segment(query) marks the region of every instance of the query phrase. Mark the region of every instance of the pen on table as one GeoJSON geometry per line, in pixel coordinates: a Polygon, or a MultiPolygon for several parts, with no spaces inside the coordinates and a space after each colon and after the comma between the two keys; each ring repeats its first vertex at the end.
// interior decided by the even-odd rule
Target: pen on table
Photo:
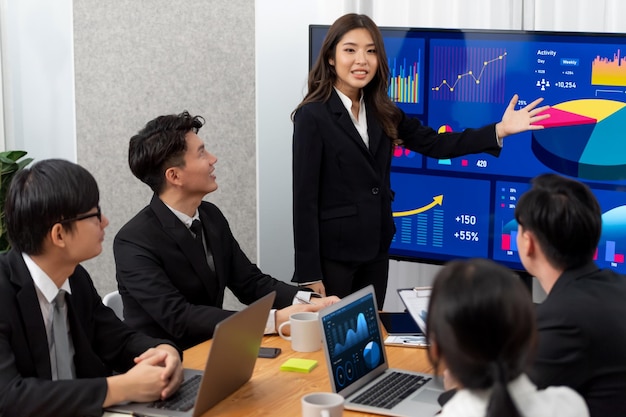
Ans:
{"type": "Polygon", "coordinates": [[[407,343],[414,342],[422,341],[425,339],[422,337],[406,337],[401,339],[403,343],[407,343]]]}
{"type": "Polygon", "coordinates": [[[298,296],[294,297],[299,301],[305,304],[315,304],[310,301],[304,299],[298,296]]]}

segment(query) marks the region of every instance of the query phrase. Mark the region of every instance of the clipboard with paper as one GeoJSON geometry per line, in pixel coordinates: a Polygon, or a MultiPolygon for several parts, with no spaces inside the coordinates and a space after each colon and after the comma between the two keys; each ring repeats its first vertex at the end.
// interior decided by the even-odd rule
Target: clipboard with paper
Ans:
{"type": "Polygon", "coordinates": [[[398,293],[408,312],[415,321],[423,333],[426,334],[426,323],[428,307],[432,287],[413,287],[411,288],[397,289],[398,293]]]}

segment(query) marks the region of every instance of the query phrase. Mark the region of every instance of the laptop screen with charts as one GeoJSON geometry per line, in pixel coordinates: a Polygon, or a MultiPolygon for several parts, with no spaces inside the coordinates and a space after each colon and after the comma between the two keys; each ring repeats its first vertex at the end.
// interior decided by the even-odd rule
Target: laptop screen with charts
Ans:
{"type": "Polygon", "coordinates": [[[432,416],[441,409],[436,399],[443,391],[443,387],[439,379],[435,379],[433,375],[389,368],[381,334],[379,317],[373,287],[369,286],[346,297],[339,302],[320,311],[320,323],[322,327],[323,343],[332,390],[344,396],[346,409],[393,416],[404,416],[411,417],[432,416]],[[398,385],[389,391],[408,390],[395,396],[391,394],[380,394],[380,385],[398,385]],[[377,393],[371,391],[374,385],[377,393]]]}
{"type": "Polygon", "coordinates": [[[191,407],[168,404],[158,401],[154,403],[129,403],[108,408],[107,411],[150,417],[170,416],[175,417],[195,417],[201,415],[247,382],[252,375],[263,336],[268,316],[277,293],[271,292],[247,307],[218,323],[215,329],[204,371],[184,369],[184,381],[179,390],[165,402],[184,402],[185,398],[190,398],[191,407]],[[160,408],[167,404],[168,408],[160,408]]]}

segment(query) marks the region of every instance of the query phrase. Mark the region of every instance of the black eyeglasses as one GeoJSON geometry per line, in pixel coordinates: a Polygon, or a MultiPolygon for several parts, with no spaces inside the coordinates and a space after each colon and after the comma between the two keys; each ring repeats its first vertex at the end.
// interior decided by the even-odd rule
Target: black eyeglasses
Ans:
{"type": "Polygon", "coordinates": [[[57,223],[64,224],[72,222],[77,221],[78,221],[93,217],[97,217],[100,222],[102,221],[102,214],[100,206],[98,204],[97,209],[98,210],[94,213],[90,213],[79,215],[75,217],[67,219],[63,219],[57,223]]]}

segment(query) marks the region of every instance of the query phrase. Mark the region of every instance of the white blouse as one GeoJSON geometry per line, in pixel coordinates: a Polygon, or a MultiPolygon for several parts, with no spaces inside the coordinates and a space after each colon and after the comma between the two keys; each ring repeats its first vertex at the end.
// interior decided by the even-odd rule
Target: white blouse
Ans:
{"type": "MultiPolygon", "coordinates": [[[[550,387],[540,390],[523,374],[508,384],[509,392],[521,415],[525,417],[589,417],[589,412],[584,399],[575,391],[568,387],[550,387]]],[[[460,389],[443,407],[441,413],[436,417],[485,417],[489,398],[492,390],[474,390],[460,389]]]]}

